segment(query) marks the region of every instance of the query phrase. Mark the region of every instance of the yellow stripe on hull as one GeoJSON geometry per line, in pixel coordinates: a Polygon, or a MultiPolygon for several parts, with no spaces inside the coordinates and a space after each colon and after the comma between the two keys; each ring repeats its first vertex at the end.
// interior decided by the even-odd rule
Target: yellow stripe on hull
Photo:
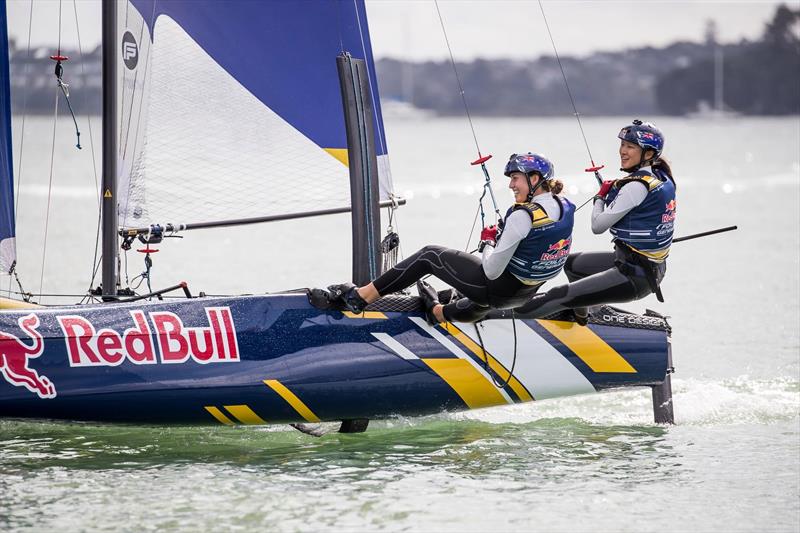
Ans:
{"type": "Polygon", "coordinates": [[[240,422],[247,425],[261,425],[268,423],[260,417],[247,405],[226,405],[224,408],[240,422]]]}
{"type": "Polygon", "coordinates": [[[286,387],[277,380],[264,380],[264,383],[277,393],[288,403],[308,422],[320,422],[321,420],[293,393],[286,387]]]}
{"type": "Polygon", "coordinates": [[[572,322],[566,321],[537,320],[537,322],[571,350],[596,373],[633,373],[637,372],[624,358],[601,338],[586,326],[580,326],[572,322]]]}
{"type": "Polygon", "coordinates": [[[234,425],[235,423],[223,413],[217,407],[213,406],[205,406],[205,408],[216,420],[225,425],[234,425]]]}
{"type": "Polygon", "coordinates": [[[440,359],[432,358],[430,359],[422,359],[431,369],[453,388],[455,392],[459,395],[468,407],[472,409],[507,404],[507,402],[496,387],[476,370],[469,362],[463,359],[440,359]]]}
{"type": "Polygon", "coordinates": [[[489,367],[504,381],[508,380],[508,384],[521,401],[533,401],[534,399],[527,389],[514,376],[509,380],[509,371],[487,351],[485,351],[473,340],[451,323],[442,323],[441,326],[450,334],[476,355],[479,359],[484,360],[484,352],[489,362],[489,367]]]}
{"type": "Polygon", "coordinates": [[[371,311],[366,311],[357,314],[349,311],[342,311],[343,315],[349,318],[362,319],[389,319],[385,314],[381,312],[371,311]]]}

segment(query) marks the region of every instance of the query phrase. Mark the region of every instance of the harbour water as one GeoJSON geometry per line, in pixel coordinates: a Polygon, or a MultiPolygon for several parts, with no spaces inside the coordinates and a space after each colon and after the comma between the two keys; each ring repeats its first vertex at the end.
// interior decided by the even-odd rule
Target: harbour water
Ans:
{"type": "MultiPolygon", "coordinates": [[[[31,530],[391,530],[479,531],[516,528],[534,531],[798,531],[800,527],[800,173],[800,120],[795,118],[653,119],[667,133],[667,153],[678,179],[678,236],[735,224],[738,231],[674,245],[664,286],[665,304],[650,298],[624,306],[637,312],[649,307],[672,317],[676,426],[666,427],[653,424],[649,390],[615,392],[460,413],[373,422],[366,434],[308,437],[286,427],[175,428],[0,420],[0,530],[31,530]]],[[[166,286],[185,279],[196,293],[254,293],[339,282],[349,277],[349,219],[344,215],[322,219],[201,232],[163,243],[155,259],[153,286],[166,286]]],[[[52,128],[50,119],[27,118],[18,229],[20,274],[24,285],[46,302],[56,302],[48,293],[80,294],[90,285],[97,206],[90,148],[72,149],[69,124],[58,130],[46,251],[42,247],[46,215],[52,128]]],[[[430,242],[472,250],[477,236],[468,241],[483,177],[473,166],[477,148],[465,118],[387,119],[386,129],[396,190],[410,200],[397,219],[405,255],[430,242]]],[[[552,159],[571,199],[580,204],[597,189],[593,176],[583,173],[589,159],[574,119],[475,119],[480,151],[496,155],[488,165],[501,208],[511,201],[501,169],[509,153],[530,150],[542,152],[552,159]]],[[[606,164],[605,178],[617,177],[616,132],[632,117],[583,119],[594,160],[606,164]]],[[[590,234],[588,207],[577,214],[574,244],[576,250],[609,249],[608,237],[590,234]]],[[[132,253],[125,264],[132,278],[143,270],[141,255],[132,253]]],[[[311,175],[297,177],[297,195],[314,182],[311,175]]],[[[0,290],[10,287],[8,278],[0,278],[0,290]]]]}

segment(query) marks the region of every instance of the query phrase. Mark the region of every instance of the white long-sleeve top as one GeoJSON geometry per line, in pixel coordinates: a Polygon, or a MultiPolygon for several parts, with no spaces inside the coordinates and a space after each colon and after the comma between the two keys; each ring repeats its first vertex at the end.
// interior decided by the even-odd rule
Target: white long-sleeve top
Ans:
{"type": "MultiPolygon", "coordinates": [[[[527,236],[531,228],[531,216],[523,209],[518,209],[506,218],[501,238],[496,248],[488,244],[484,249],[482,255],[482,266],[487,277],[492,280],[496,279],[503,273],[520,242],[527,236]]],[[[545,192],[533,197],[532,202],[540,205],[551,219],[560,220],[561,208],[551,192],[545,192]]]]}
{"type": "MultiPolygon", "coordinates": [[[[620,220],[629,212],[644,201],[648,193],[648,188],[641,182],[636,181],[627,184],[621,189],[610,205],[606,207],[603,199],[597,198],[594,200],[591,221],[591,227],[594,234],[600,234],[611,228],[614,224],[620,220]]],[[[645,167],[641,170],[652,172],[651,167],[645,167]]]]}

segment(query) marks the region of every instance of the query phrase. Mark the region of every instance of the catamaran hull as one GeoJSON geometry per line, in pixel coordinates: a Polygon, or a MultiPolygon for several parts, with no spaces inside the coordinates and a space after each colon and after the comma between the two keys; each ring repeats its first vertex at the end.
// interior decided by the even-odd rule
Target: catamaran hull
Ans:
{"type": "MultiPolygon", "coordinates": [[[[259,424],[409,416],[477,408],[593,392],[609,388],[658,385],[665,381],[669,365],[668,327],[661,319],[608,312],[586,328],[567,320],[491,319],[476,327],[470,324],[428,325],[419,311],[391,311],[398,305],[385,305],[360,315],[315,309],[302,294],[190,299],[178,301],[0,311],[0,416],[8,417],[167,424],[259,424]]],[[[417,299],[394,299],[403,308],[418,308],[417,299]]]]}

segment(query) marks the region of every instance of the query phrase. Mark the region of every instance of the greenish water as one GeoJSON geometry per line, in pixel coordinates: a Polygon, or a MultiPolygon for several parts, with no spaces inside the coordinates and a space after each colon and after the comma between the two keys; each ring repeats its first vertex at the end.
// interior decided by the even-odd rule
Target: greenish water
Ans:
{"type": "MultiPolygon", "coordinates": [[[[667,149],[678,179],[679,236],[738,223],[738,232],[674,245],[661,304],[651,297],[624,307],[637,311],[649,307],[672,316],[676,427],[653,425],[649,390],[630,390],[430,417],[373,422],[365,434],[309,437],[288,428],[171,428],[0,420],[0,530],[40,531],[259,530],[292,531],[416,530],[469,531],[522,529],[528,531],[799,531],[800,525],[800,143],[800,121],[793,119],[738,119],[708,123],[666,118],[657,122],[668,134],[667,149]],[[712,150],[697,147],[698,127],[707,137],[726,140],[712,150]]],[[[338,281],[347,277],[350,249],[342,245],[350,226],[345,216],[318,221],[267,225],[241,233],[208,231],[163,246],[154,268],[154,286],[187,279],[194,290],[255,292],[338,281]],[[226,277],[210,264],[225,256],[226,277]],[[297,246],[296,230],[308,231],[305,246],[297,246]]],[[[463,249],[474,214],[481,175],[467,164],[475,148],[463,120],[440,119],[427,122],[389,121],[387,131],[397,189],[414,193],[398,222],[406,255],[430,241],[463,249]]],[[[63,164],[56,178],[44,287],[83,291],[91,265],[93,230],[75,236],[74,227],[94,228],[96,213],[90,173],[70,162],[63,164]]],[[[477,119],[478,136],[497,155],[535,148],[552,157],[575,202],[581,202],[597,188],[581,171],[585,157],[573,119],[529,120],[477,119]]],[[[41,224],[47,172],[43,158],[26,160],[31,181],[21,188],[20,275],[36,290],[41,271],[41,224]]],[[[627,119],[599,118],[584,121],[596,157],[614,168],[615,133],[627,119]]],[[[576,217],[575,247],[580,250],[608,249],[608,236],[592,236],[586,209],[576,217]]],[[[49,148],[47,121],[31,121],[27,127],[49,148]]],[[[497,181],[495,191],[501,204],[510,201],[503,182],[497,181]]],[[[131,272],[139,272],[141,258],[131,256],[131,272]]],[[[499,162],[489,170],[499,178],[499,162]]]]}
{"type": "Polygon", "coordinates": [[[798,525],[796,459],[797,426],[796,383],[762,383],[773,395],[770,409],[743,410],[727,422],[720,414],[753,393],[732,382],[718,385],[737,400],[692,407],[685,402],[702,383],[676,385],[676,403],[685,423],[671,429],[648,423],[647,394],[636,391],[409,420],[392,420],[374,424],[365,435],[328,434],[318,440],[284,428],[170,428],[7,421],[0,422],[1,524],[11,529],[122,530],[212,530],[259,529],[290,530],[421,529],[484,531],[496,527],[554,531],[593,530],[751,530],[770,523],[770,529],[790,531],[798,525]],[[573,416],[580,411],[594,420],[573,416]]]}

